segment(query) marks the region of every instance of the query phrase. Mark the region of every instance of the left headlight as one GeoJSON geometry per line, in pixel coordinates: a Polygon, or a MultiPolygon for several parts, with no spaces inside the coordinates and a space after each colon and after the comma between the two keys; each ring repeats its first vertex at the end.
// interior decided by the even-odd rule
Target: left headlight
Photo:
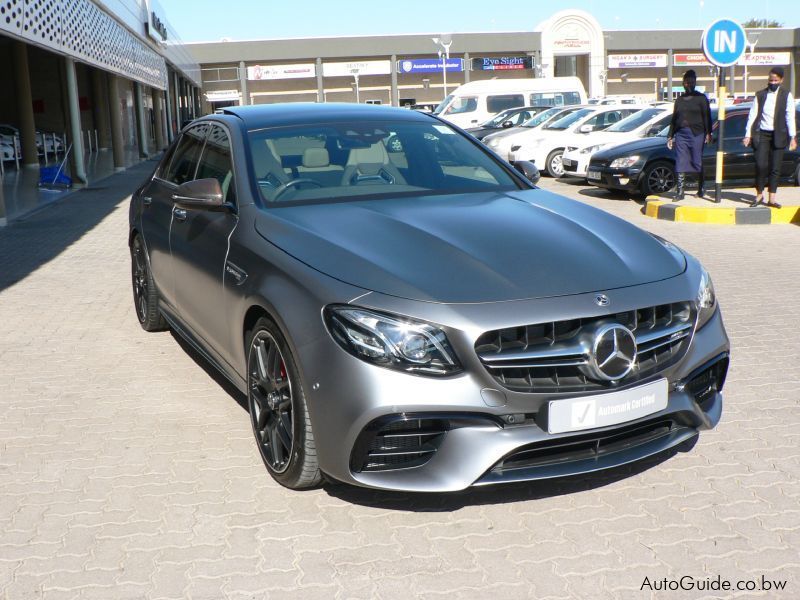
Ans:
{"type": "Polygon", "coordinates": [[[404,317],[390,315],[347,306],[330,306],[325,308],[325,319],[333,339],[346,351],[360,359],[378,366],[421,375],[440,376],[452,375],[463,370],[443,331],[432,325],[404,317]]]}
{"type": "Polygon", "coordinates": [[[594,145],[586,147],[580,150],[580,154],[591,154],[596,152],[605,146],[605,144],[596,144],[598,145],[594,145]]]}
{"type": "Polygon", "coordinates": [[[636,155],[632,155],[634,156],[629,156],[618,158],[612,161],[609,168],[628,168],[633,166],[639,162],[640,156],[636,155]]]}
{"type": "Polygon", "coordinates": [[[713,284],[709,275],[704,268],[702,272],[696,300],[698,315],[698,329],[705,325],[713,315],[716,308],[716,298],[713,284]]]}

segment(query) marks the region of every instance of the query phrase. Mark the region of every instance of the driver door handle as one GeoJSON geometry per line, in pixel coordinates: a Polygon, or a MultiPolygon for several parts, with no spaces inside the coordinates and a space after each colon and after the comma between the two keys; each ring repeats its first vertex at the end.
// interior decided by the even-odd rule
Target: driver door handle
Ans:
{"type": "Polygon", "coordinates": [[[178,208],[173,209],[173,213],[175,220],[180,221],[185,221],[187,218],[187,211],[184,209],[178,208]]]}
{"type": "Polygon", "coordinates": [[[143,196],[142,198],[142,202],[145,207],[149,207],[152,203],[153,201],[152,197],[148,196],[143,196]]]}

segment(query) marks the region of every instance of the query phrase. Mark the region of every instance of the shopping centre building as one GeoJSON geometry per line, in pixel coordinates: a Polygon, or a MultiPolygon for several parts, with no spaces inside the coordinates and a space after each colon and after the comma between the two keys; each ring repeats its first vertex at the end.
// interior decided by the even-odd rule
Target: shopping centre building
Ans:
{"type": "Polygon", "coordinates": [[[188,53],[157,0],[0,0],[0,63],[8,66],[0,71],[0,138],[6,158],[0,167],[4,185],[0,189],[0,225],[17,213],[30,209],[37,199],[20,200],[25,190],[38,183],[38,168],[47,164],[61,164],[69,148],[69,172],[75,184],[88,183],[98,171],[121,169],[166,147],[183,123],[201,113],[200,68],[192,56],[188,53]]]}
{"type": "MultiPolygon", "coordinates": [[[[688,67],[696,70],[701,88],[713,95],[718,81],[715,72],[702,55],[700,30],[603,31],[596,19],[584,11],[566,10],[557,13],[530,31],[452,34],[449,40],[442,35],[427,34],[216,42],[187,45],[201,67],[206,111],[232,104],[253,104],[302,101],[355,101],[398,105],[437,103],[445,97],[444,78],[449,92],[464,82],[495,78],[544,77],[576,75],[581,78],[589,96],[634,95],[646,100],[668,97],[670,89],[680,91],[681,75],[688,67]]],[[[797,96],[797,64],[800,53],[800,29],[763,29],[747,31],[749,45],[745,56],[733,70],[732,94],[747,95],[764,86],[769,67],[782,64],[787,73],[786,83],[797,96]]]]}

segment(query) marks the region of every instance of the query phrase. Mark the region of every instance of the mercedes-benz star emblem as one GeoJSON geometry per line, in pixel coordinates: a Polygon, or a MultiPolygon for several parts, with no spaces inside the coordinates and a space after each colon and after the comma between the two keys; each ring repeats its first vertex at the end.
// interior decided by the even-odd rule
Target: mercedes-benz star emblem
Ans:
{"type": "Polygon", "coordinates": [[[610,304],[610,300],[608,296],[604,294],[599,294],[595,296],[595,301],[597,305],[602,306],[606,306],[610,304]]]}
{"type": "Polygon", "coordinates": [[[623,378],[630,373],[635,364],[637,356],[636,340],[632,332],[627,328],[618,324],[608,324],[598,330],[593,345],[590,365],[594,373],[598,378],[609,381],[615,381],[623,378]]]}

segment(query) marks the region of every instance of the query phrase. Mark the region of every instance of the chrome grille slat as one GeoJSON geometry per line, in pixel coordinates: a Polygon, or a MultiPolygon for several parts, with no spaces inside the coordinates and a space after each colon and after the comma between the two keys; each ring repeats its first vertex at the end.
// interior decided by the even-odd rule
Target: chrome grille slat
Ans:
{"type": "Polygon", "coordinates": [[[479,337],[475,345],[477,355],[488,372],[500,385],[515,391],[546,393],[586,391],[605,389],[614,384],[604,381],[593,380],[585,368],[590,362],[590,346],[587,342],[587,335],[599,324],[617,322],[631,329],[636,339],[638,358],[634,371],[616,384],[624,384],[654,374],[675,363],[685,352],[694,327],[695,312],[690,301],[641,308],[615,314],[519,326],[488,332],[479,337]]]}

